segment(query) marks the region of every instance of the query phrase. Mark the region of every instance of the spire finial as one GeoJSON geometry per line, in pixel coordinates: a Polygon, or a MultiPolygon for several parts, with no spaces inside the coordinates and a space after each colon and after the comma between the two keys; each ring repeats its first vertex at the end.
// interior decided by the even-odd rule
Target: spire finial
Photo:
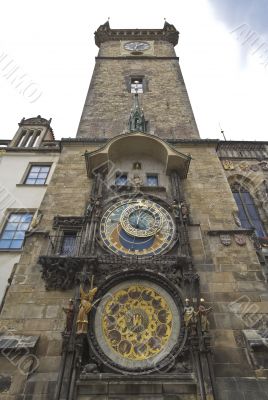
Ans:
{"type": "Polygon", "coordinates": [[[133,108],[132,106],[128,125],[130,133],[131,132],[146,132],[146,123],[143,111],[142,107],[141,109],[139,103],[138,91],[139,87],[138,88],[139,81],[134,81],[135,85],[134,89],[135,91],[133,108]]]}

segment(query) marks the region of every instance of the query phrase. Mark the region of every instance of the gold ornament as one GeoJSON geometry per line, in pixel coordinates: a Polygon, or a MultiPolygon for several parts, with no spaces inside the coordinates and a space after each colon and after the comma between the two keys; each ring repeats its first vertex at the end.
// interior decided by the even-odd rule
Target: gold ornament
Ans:
{"type": "Polygon", "coordinates": [[[235,167],[232,161],[228,160],[224,160],[222,163],[225,170],[234,170],[235,168],[235,167]]]}
{"type": "Polygon", "coordinates": [[[81,298],[80,303],[79,310],[76,323],[77,325],[77,334],[80,334],[87,333],[88,329],[88,315],[94,304],[93,301],[95,295],[98,289],[97,287],[91,289],[87,292],[86,293],[83,289],[81,285],[80,288],[80,296],[81,298]]]}
{"type": "Polygon", "coordinates": [[[161,352],[169,340],[172,330],[172,313],[164,297],[159,294],[155,289],[141,285],[133,284],[126,288],[118,290],[109,301],[105,304],[102,320],[102,327],[105,339],[111,349],[125,358],[132,360],[145,360],[161,352]]]}

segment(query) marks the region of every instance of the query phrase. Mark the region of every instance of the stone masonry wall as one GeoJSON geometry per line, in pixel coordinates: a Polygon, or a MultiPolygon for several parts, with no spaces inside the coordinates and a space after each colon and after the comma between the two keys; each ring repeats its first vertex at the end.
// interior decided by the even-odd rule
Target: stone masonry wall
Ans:
{"type": "MultiPolygon", "coordinates": [[[[163,138],[198,138],[199,135],[183,78],[178,61],[173,59],[163,59],[159,58],[151,59],[134,58],[130,59],[120,58],[120,42],[105,42],[101,47],[99,55],[107,57],[118,56],[114,59],[96,59],[96,64],[85,103],[77,135],[79,137],[113,137],[127,130],[128,121],[133,101],[133,95],[129,93],[128,88],[129,81],[131,76],[144,76],[147,88],[143,94],[139,95],[141,104],[144,109],[145,117],[149,122],[149,131],[163,138]]],[[[155,54],[160,57],[174,57],[174,47],[168,42],[155,42],[155,54]]]]}
{"type": "MultiPolygon", "coordinates": [[[[207,231],[219,229],[236,229],[232,213],[236,208],[228,182],[213,146],[204,143],[194,145],[178,145],[177,150],[192,155],[188,178],[183,183],[186,200],[190,206],[191,220],[189,232],[194,264],[200,276],[201,282],[201,294],[213,309],[210,315],[210,323],[214,352],[214,368],[220,390],[220,399],[267,399],[265,392],[266,380],[259,378],[265,375],[265,371],[254,371],[250,366],[240,330],[249,328],[249,321],[257,315],[261,316],[254,329],[267,321],[268,300],[267,287],[252,242],[246,236],[246,246],[239,246],[231,233],[232,241],[229,246],[224,246],[218,236],[210,236],[207,231]],[[258,313],[255,308],[244,308],[248,304],[257,306],[258,313]]],[[[6,299],[0,321],[2,329],[13,334],[40,335],[36,353],[40,364],[38,369],[29,379],[25,387],[26,376],[21,374],[18,367],[3,357],[0,358],[0,375],[12,378],[10,389],[0,394],[0,398],[8,400],[31,399],[40,400],[51,399],[60,363],[61,343],[61,332],[66,318],[62,309],[73,295],[73,291],[46,291],[37,262],[39,255],[45,254],[48,238],[41,234],[36,234],[27,238],[25,248],[6,299]],[[34,396],[27,397],[27,393],[34,396]]],[[[93,151],[93,146],[65,144],[60,159],[40,208],[43,215],[39,230],[51,231],[53,216],[58,215],[83,215],[90,186],[90,182],[86,175],[85,161],[83,156],[84,150],[93,151]]]]}

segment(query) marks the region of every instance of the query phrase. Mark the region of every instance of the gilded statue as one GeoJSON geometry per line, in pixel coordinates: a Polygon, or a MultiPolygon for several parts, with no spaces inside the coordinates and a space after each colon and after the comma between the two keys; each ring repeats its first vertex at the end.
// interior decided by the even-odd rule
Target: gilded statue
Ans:
{"type": "Polygon", "coordinates": [[[94,304],[93,301],[95,295],[98,289],[97,287],[93,288],[92,288],[87,292],[86,293],[83,289],[81,285],[80,288],[80,302],[78,314],[76,323],[77,329],[77,334],[82,334],[87,333],[88,329],[88,315],[92,308],[94,304]]]}

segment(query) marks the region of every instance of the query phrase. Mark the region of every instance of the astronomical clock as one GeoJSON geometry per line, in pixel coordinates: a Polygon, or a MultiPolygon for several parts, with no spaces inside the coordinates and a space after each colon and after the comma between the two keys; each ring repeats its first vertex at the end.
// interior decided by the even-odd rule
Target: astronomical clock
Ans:
{"type": "Polygon", "coordinates": [[[153,270],[141,268],[139,263],[146,262],[153,258],[158,258],[170,251],[178,239],[176,223],[172,210],[168,205],[161,204],[151,197],[127,197],[122,196],[111,202],[104,209],[99,221],[99,229],[100,245],[106,253],[123,260],[129,260],[122,264],[122,272],[112,272],[105,282],[99,289],[99,301],[97,306],[90,315],[90,325],[92,329],[89,334],[91,345],[96,358],[105,360],[105,365],[116,371],[128,371],[134,374],[141,373],[147,374],[159,366],[163,367],[170,364],[170,354],[176,354],[180,351],[184,338],[182,298],[175,286],[163,275],[155,274],[153,270]],[[131,264],[133,259],[140,260],[134,269],[131,264]]]}
{"type": "Polygon", "coordinates": [[[100,233],[103,246],[113,253],[121,256],[132,255],[143,257],[154,256],[162,254],[168,251],[174,243],[176,236],[176,230],[174,220],[171,214],[165,208],[153,201],[141,198],[134,200],[120,200],[108,208],[103,215],[100,224],[100,233]]]}

